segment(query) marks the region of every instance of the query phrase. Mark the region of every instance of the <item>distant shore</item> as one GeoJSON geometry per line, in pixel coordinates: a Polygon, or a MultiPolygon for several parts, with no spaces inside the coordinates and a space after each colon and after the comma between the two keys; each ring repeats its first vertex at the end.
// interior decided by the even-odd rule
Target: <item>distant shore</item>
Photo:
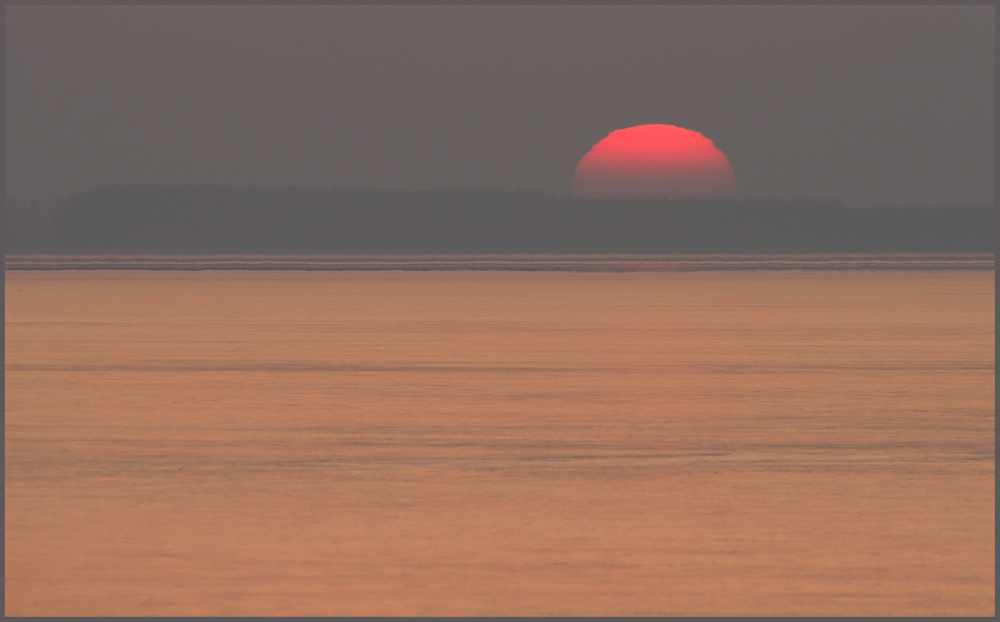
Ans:
{"type": "Polygon", "coordinates": [[[995,270],[995,254],[831,254],[769,255],[524,255],[359,255],[355,256],[317,255],[213,255],[9,255],[5,256],[5,270],[216,270],[399,271],[566,271],[593,272],[669,272],[763,270],[995,270]]]}
{"type": "Polygon", "coordinates": [[[45,205],[12,199],[5,202],[4,241],[7,254],[110,255],[266,255],[270,256],[469,255],[715,255],[991,253],[995,252],[996,208],[991,205],[891,206],[847,207],[834,201],[802,198],[634,199],[596,199],[477,188],[446,188],[408,193],[359,188],[318,189],[209,186],[135,185],[104,187],[45,205]]]}

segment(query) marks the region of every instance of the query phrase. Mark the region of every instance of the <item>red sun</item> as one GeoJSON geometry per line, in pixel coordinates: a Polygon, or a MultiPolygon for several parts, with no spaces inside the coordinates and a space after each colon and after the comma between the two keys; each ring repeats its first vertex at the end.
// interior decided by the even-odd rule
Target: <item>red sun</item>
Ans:
{"type": "Polygon", "coordinates": [[[700,133],[671,125],[643,125],[615,131],[593,146],[577,165],[573,185],[574,194],[586,197],[663,197],[667,198],[724,196],[735,193],[735,180],[732,168],[727,158],[712,142],[700,133]]]}

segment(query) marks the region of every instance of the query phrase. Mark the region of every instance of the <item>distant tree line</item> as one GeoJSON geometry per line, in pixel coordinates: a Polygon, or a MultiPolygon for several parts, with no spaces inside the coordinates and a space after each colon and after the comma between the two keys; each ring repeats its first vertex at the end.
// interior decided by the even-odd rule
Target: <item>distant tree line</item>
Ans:
{"type": "Polygon", "coordinates": [[[4,216],[3,225],[5,253],[18,252],[17,249],[39,249],[48,248],[52,245],[49,236],[51,230],[50,219],[50,208],[53,203],[52,199],[21,199],[10,197],[4,197],[4,216]]]}
{"type": "Polygon", "coordinates": [[[474,188],[455,188],[410,192],[384,191],[360,188],[234,187],[214,185],[121,185],[98,188],[48,205],[5,199],[4,228],[5,253],[106,254],[268,254],[707,253],[994,252],[995,243],[995,207],[986,205],[846,207],[836,202],[805,199],[592,199],[474,188]]]}

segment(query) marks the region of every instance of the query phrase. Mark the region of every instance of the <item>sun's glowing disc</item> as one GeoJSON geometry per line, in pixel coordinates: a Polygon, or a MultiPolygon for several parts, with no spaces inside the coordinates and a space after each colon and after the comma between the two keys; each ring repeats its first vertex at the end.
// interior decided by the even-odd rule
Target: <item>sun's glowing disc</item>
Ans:
{"type": "Polygon", "coordinates": [[[663,197],[667,198],[724,196],[734,193],[736,185],[733,170],[727,157],[708,139],[698,132],[670,125],[643,125],[615,131],[593,146],[577,165],[573,185],[574,194],[587,197],[663,197]]]}

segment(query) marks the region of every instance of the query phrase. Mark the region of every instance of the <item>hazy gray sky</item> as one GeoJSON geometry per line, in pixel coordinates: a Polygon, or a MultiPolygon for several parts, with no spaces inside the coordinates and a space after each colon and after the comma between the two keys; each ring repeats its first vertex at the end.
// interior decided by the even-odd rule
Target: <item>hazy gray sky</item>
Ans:
{"type": "Polygon", "coordinates": [[[995,126],[994,7],[940,7],[720,7],[474,6],[461,7],[261,6],[9,6],[5,8],[5,193],[16,196],[65,195],[103,184],[141,182],[367,186],[406,189],[459,185],[569,193],[574,167],[590,146],[613,130],[646,123],[673,124],[702,132],[730,157],[743,195],[832,197],[849,204],[995,202],[995,126]]]}

